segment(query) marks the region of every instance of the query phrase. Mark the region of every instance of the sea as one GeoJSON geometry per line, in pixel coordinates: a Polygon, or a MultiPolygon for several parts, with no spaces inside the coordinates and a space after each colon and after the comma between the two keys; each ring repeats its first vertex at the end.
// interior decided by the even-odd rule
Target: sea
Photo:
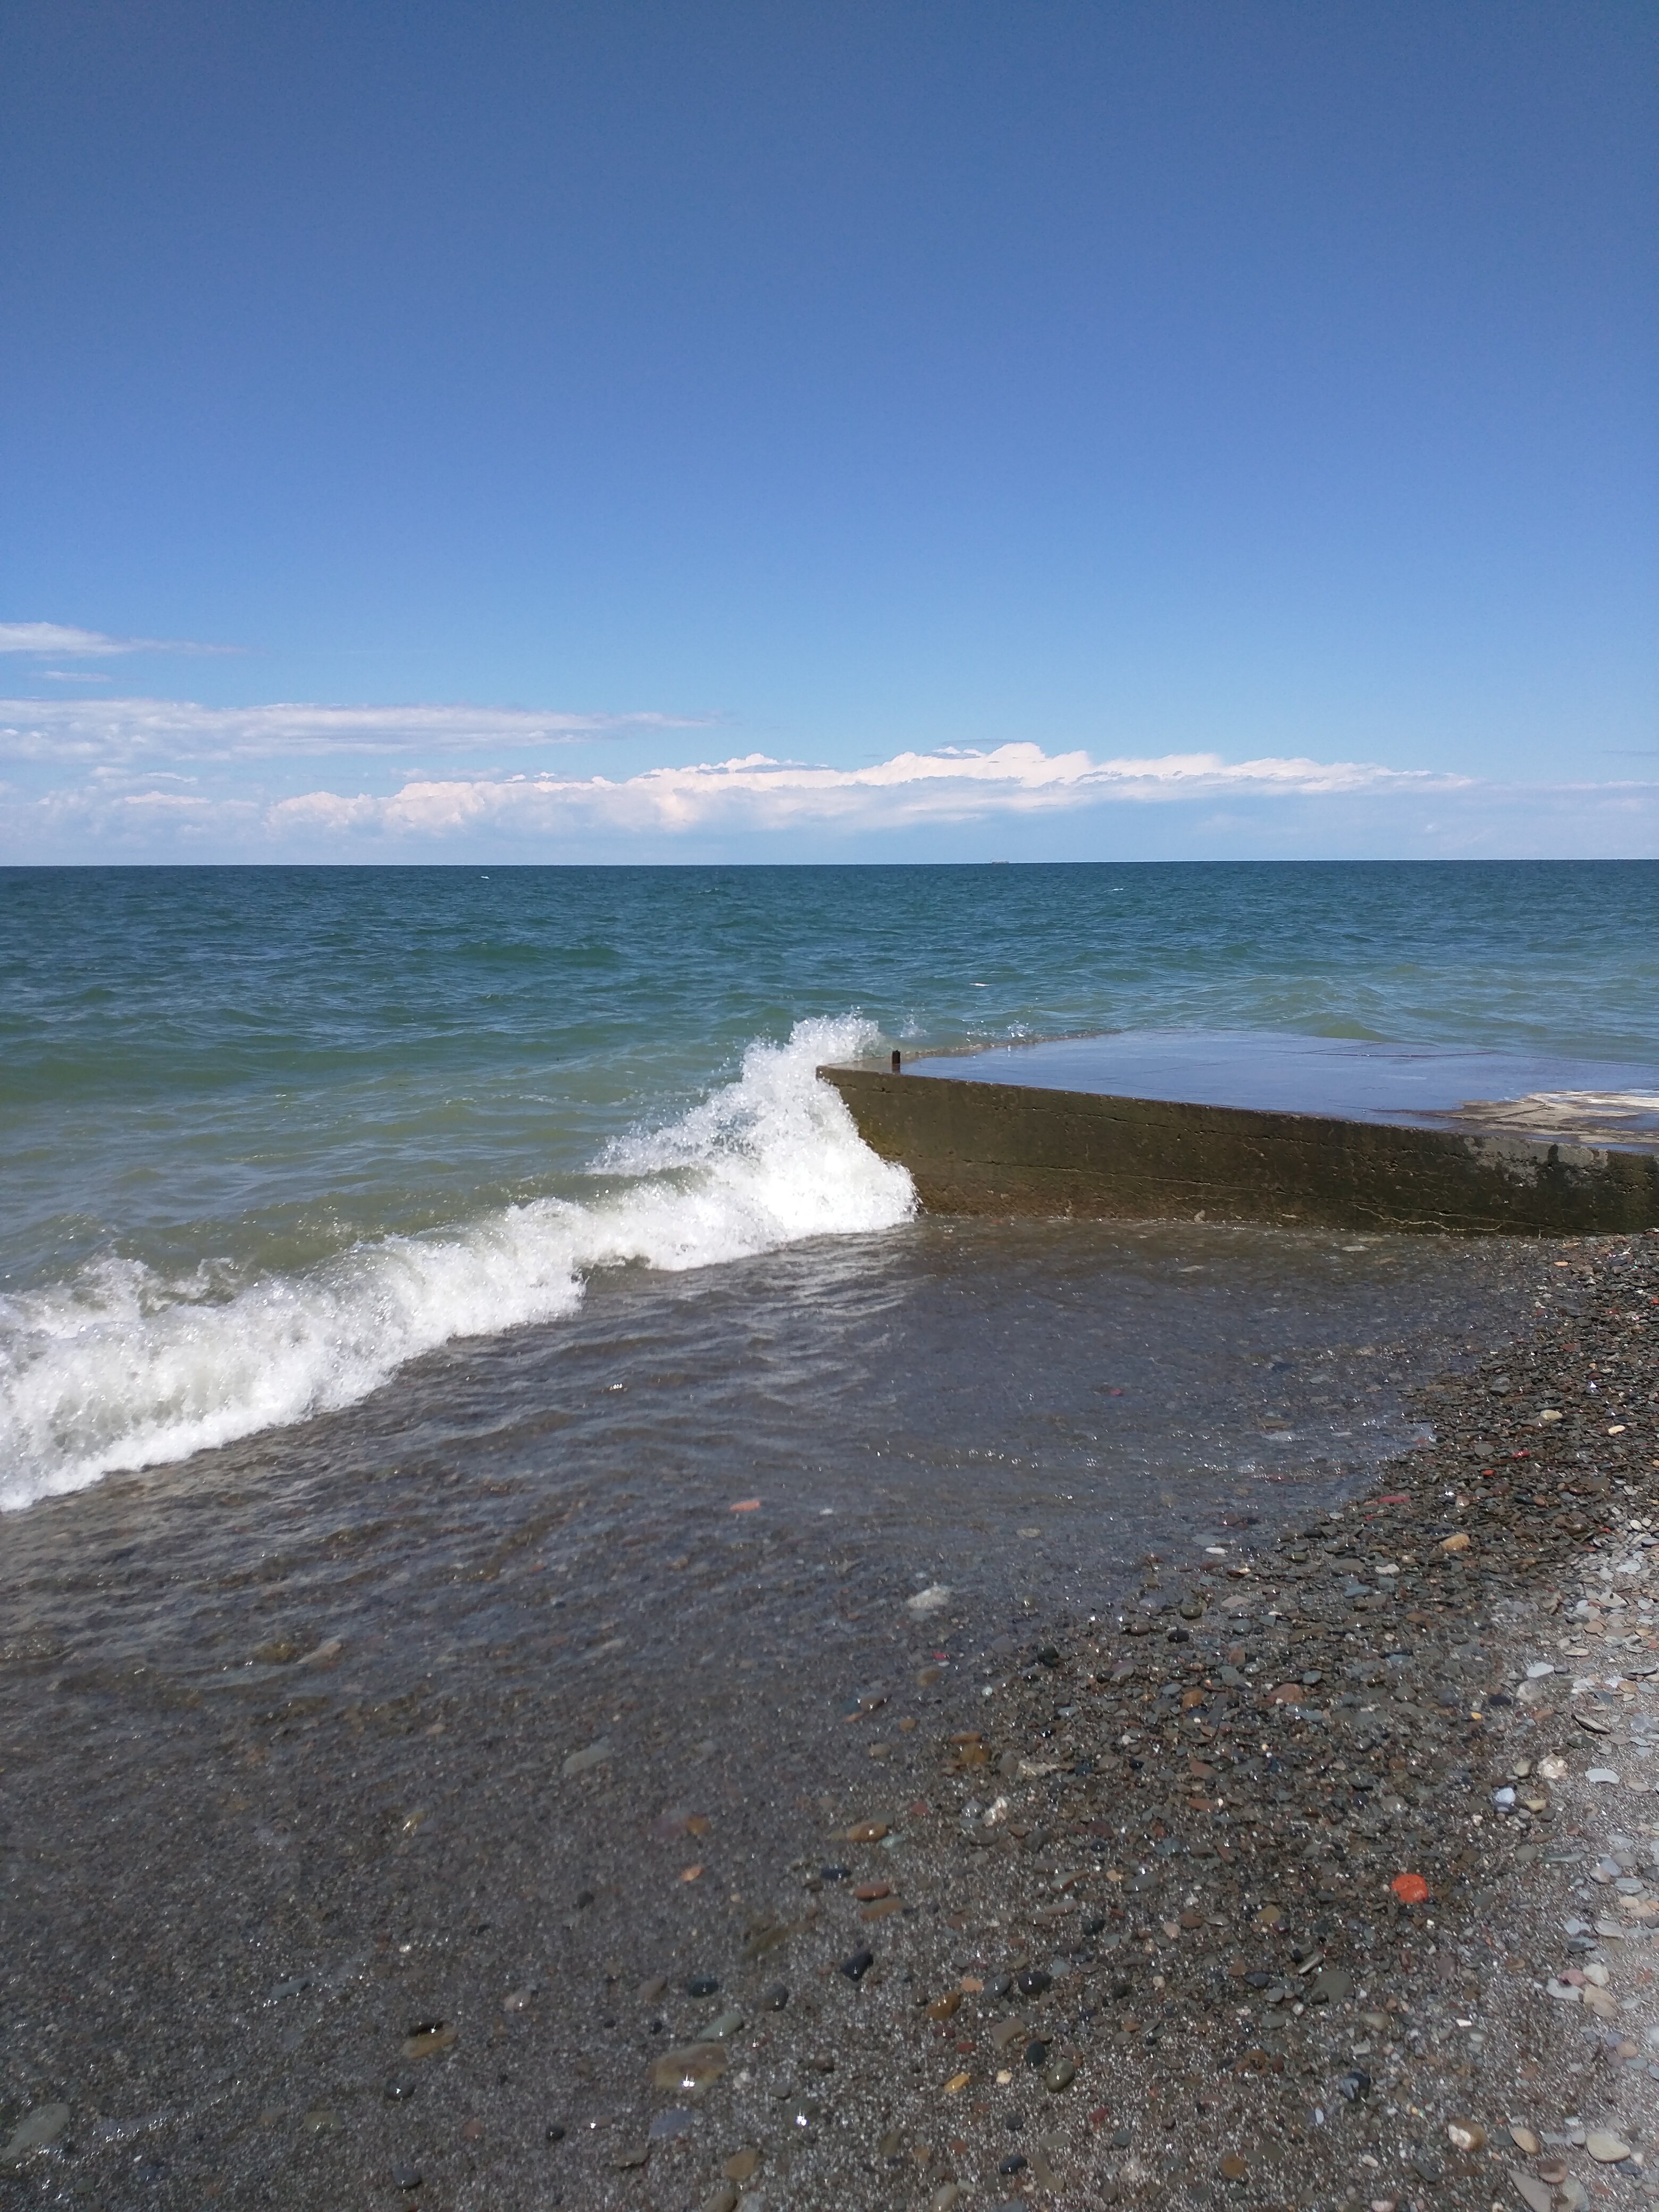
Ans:
{"type": "Polygon", "coordinates": [[[1000,1726],[999,1688],[1119,1604],[1164,1609],[1192,1566],[1248,1568],[1255,1546],[1390,1490],[1401,1457],[1431,1441],[1436,1376],[1514,1347],[1580,1280],[1575,1244],[1155,1222],[951,1219],[919,1212],[906,1174],[865,1148],[819,1065],[1115,1032],[1193,1040],[1369,1039],[1659,1071],[1659,869],[1650,864],[13,870],[0,873],[0,1860],[15,1936],[0,1952],[11,2105],[68,2111],[118,2202],[302,2203],[356,2202],[414,2157],[459,2203],[518,2202],[514,2141],[541,2195],[554,2138],[602,2124],[638,2131],[635,2043],[596,2044],[643,1976],[748,1986],[739,1948],[756,1911],[799,1911],[799,1877],[862,1821],[918,1880],[945,1731],[1000,1726]],[[398,2074],[403,2037],[460,2023],[451,2075],[398,2074]],[[539,2043],[499,2040],[544,1988],[539,2043]]]}
{"type": "Polygon", "coordinates": [[[1637,862],[736,867],[42,868],[0,872],[0,1500],[10,1510],[253,1438],[275,1472],[292,1437],[324,1416],[372,1423],[474,1370],[467,1420],[492,1439],[592,1375],[627,1419],[590,1408],[568,1451],[598,1466],[719,1444],[745,1486],[806,1483],[833,1510],[872,1473],[937,1492],[960,1480],[1136,1492],[1246,1486],[1285,1456],[1352,1468],[1400,1439],[1395,1388],[1336,1388],[1345,1348],[1386,1339],[1401,1373],[1480,1335],[1504,1269],[1445,1240],[927,1221],[902,1170],[876,1158],[814,1070],[823,1061],[1127,1030],[1294,1034],[1559,1054],[1659,1066],[1659,865],[1637,862]]]}

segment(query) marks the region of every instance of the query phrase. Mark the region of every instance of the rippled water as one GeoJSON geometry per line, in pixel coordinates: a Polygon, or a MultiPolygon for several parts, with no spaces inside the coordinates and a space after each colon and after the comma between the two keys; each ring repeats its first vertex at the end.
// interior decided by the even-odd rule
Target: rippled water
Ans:
{"type": "Polygon", "coordinates": [[[1168,1559],[1323,1506],[1423,1435],[1402,1405],[1408,1387],[1501,1340],[1528,1315],[1539,1262],[1526,1246],[1403,1237],[1358,1240],[1258,1229],[920,1221],[886,1233],[812,1240],[696,1275],[631,1268],[605,1278],[571,1316],[434,1352],[362,1405],[44,1505],[14,1526],[14,1616],[65,1656],[90,1648],[112,1673],[147,1659],[179,1687],[233,1686],[263,1633],[305,1650],[343,1638],[358,1687],[395,1697],[444,1652],[583,1669],[596,1656],[665,1678],[730,1647],[733,1626],[799,1667],[793,1693],[811,1706],[825,1641],[847,1661],[921,1589],[945,1584],[957,1617],[1018,1618],[1025,1602],[1089,1613],[1118,1595],[1148,1548],[1168,1559]]]}
{"type": "MultiPolygon", "coordinates": [[[[1658,867],[1638,864],[696,870],[14,870],[0,874],[0,1497],[9,1505],[256,1437],[276,1480],[294,1425],[362,1406],[447,1346],[532,1328],[554,1373],[597,1286],[683,1274],[672,1304],[687,1374],[711,1370],[705,1316],[752,1295],[757,1328],[793,1345],[811,1377],[809,1425],[847,1432],[849,1395],[873,1402],[870,1346],[837,1350],[843,1297],[918,1298],[898,1255],[920,1251],[903,1178],[872,1159],[811,1071],[815,1061],[897,1041],[912,1048],[1123,1026],[1246,1029],[1493,1046],[1650,1062],[1659,1058],[1658,867]],[[797,1249],[788,1295],[761,1291],[760,1258],[797,1249]]],[[[1171,1407],[1234,1386],[1194,1268],[1218,1267],[1257,1306],[1275,1293],[1323,1314],[1322,1257],[1236,1256],[1173,1262],[1154,1291],[1103,1259],[1092,1298],[1106,1326],[1154,1299],[1149,1332],[1181,1370],[1171,1407]]],[[[946,1455],[982,1453],[1018,1332],[953,1363],[942,1323],[906,1386],[946,1455]]],[[[1039,1303],[1068,1271],[1062,1232],[1030,1229],[971,1244],[927,1244],[966,1312],[989,1279],[1039,1303]]],[[[1020,1418],[1053,1445],[1048,1391],[1068,1392],[1077,1348],[1056,1338],[1020,1418]]],[[[1425,1259],[1379,1265],[1377,1335],[1410,1334],[1420,1293],[1387,1293],[1425,1259]]],[[[765,1429],[760,1407],[744,1401],[731,1431],[738,1459],[765,1429]]],[[[1104,1458],[1129,1469],[1121,1423],[1097,1441],[1104,1458]]],[[[1474,1297],[1472,1267],[1457,1259],[1446,1281],[1474,1297]]],[[[935,1480],[924,1452],[912,1461],[911,1486],[935,1480]]],[[[659,1406],[672,1447],[680,1412],[659,1406]]]]}

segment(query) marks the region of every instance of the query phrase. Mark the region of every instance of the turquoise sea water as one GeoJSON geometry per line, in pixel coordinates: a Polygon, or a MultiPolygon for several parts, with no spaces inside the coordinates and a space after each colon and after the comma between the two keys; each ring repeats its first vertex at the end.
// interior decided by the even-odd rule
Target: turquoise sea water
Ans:
{"type": "Polygon", "coordinates": [[[1659,863],[690,869],[155,869],[0,871],[0,1499],[10,1505],[354,1403],[442,1344],[571,1316],[599,1276],[721,1268],[794,1243],[899,1236],[912,1211],[906,1178],[866,1152],[812,1066],[896,1042],[912,1049],[1127,1027],[1273,1031],[1537,1050],[1659,1067],[1659,863]]]}

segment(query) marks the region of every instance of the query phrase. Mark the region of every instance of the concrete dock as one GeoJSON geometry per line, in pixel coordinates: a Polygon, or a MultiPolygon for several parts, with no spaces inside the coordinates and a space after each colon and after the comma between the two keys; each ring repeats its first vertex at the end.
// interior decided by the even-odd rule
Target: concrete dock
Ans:
{"type": "Polygon", "coordinates": [[[908,1168],[927,1212],[1094,1218],[1180,1218],[1350,1230],[1555,1235],[1659,1231],[1659,1069],[1558,1058],[1273,1035],[1128,1032],[908,1059],[900,1073],[883,1066],[824,1066],[871,1148],[908,1168]]]}

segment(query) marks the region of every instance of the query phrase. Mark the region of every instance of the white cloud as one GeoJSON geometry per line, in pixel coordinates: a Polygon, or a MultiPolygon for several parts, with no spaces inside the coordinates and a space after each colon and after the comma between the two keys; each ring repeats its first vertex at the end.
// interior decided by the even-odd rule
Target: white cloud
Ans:
{"type": "Polygon", "coordinates": [[[1659,856],[1659,782],[1652,779],[1528,787],[1359,762],[1273,756],[1234,762],[1214,751],[1096,758],[1082,749],[1052,753],[1031,742],[899,753],[856,768],[781,760],[759,752],[614,775],[566,774],[543,761],[516,775],[498,766],[404,771],[394,791],[258,782],[249,763],[334,755],[425,758],[550,744],[674,724],[662,716],[606,717],[505,708],[279,706],[222,710],[158,701],[0,702],[0,750],[22,760],[33,793],[13,788],[0,805],[0,851],[5,857],[403,858],[811,858],[878,849],[942,859],[1009,848],[1079,857],[1659,856]]]}
{"type": "Polygon", "coordinates": [[[191,654],[215,654],[237,652],[240,648],[184,641],[113,636],[78,627],[45,622],[0,623],[0,653],[38,654],[71,658],[94,657],[155,652],[191,654]]]}
{"type": "Polygon", "coordinates": [[[448,753],[525,748],[623,733],[632,730],[695,726],[686,720],[650,714],[602,715],[452,705],[350,707],[304,703],[219,708],[185,702],[139,697],[87,700],[0,700],[0,757],[77,766],[98,762],[131,765],[163,759],[224,763],[341,754],[394,756],[416,750],[448,753]]]}
{"type": "Polygon", "coordinates": [[[313,792],[276,802],[267,819],[279,838],[318,831],[428,840],[489,830],[517,836],[560,836],[592,829],[628,833],[775,832],[799,824],[886,830],[964,822],[989,816],[1073,810],[1111,800],[1139,804],[1256,796],[1450,791],[1468,780],[1352,763],[1273,757],[1230,764],[1218,753],[1094,760],[1085,751],[1051,755],[1033,743],[1012,743],[985,751],[949,748],[929,753],[903,752],[878,764],[848,769],[781,762],[758,753],[718,763],[651,769],[629,778],[536,776],[413,780],[392,796],[313,792]]]}

